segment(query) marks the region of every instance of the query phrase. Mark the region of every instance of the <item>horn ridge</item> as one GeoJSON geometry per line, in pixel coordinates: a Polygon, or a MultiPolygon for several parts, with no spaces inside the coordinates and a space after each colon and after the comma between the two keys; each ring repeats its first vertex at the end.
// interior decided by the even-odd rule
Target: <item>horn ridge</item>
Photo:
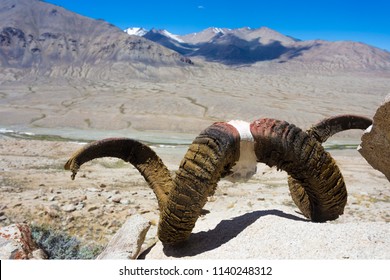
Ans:
{"type": "Polygon", "coordinates": [[[193,142],[186,153],[174,180],[174,186],[167,202],[167,207],[161,212],[161,221],[159,224],[158,234],[161,241],[168,244],[177,243],[187,240],[192,231],[204,205],[207,201],[207,197],[213,194],[218,182],[225,172],[232,167],[239,157],[239,146],[240,138],[236,129],[232,126],[226,123],[215,123],[203,131],[193,142]],[[208,161],[207,156],[213,154],[217,160],[215,161],[208,161]]]}
{"type": "Polygon", "coordinates": [[[64,166],[66,170],[72,170],[72,179],[74,179],[81,165],[93,159],[105,157],[115,157],[130,163],[140,172],[154,192],[157,198],[160,208],[164,207],[169,193],[173,185],[171,176],[169,171],[163,162],[153,150],[139,141],[127,138],[109,138],[96,141],[86,145],[74,153],[64,166]]]}
{"type": "Polygon", "coordinates": [[[263,162],[271,166],[275,166],[287,172],[292,177],[289,179],[290,191],[294,201],[305,216],[315,221],[320,222],[335,219],[342,214],[346,201],[346,190],[343,178],[336,164],[328,152],[326,152],[318,141],[311,137],[305,132],[295,126],[282,121],[271,119],[254,121],[251,125],[251,131],[255,140],[255,152],[259,162],[263,162]],[[332,176],[324,179],[327,176],[328,172],[332,172],[332,176]],[[313,158],[313,154],[318,155],[313,158]],[[317,168],[321,165],[321,169],[317,168]],[[334,199],[335,195],[338,199],[334,199]]]}

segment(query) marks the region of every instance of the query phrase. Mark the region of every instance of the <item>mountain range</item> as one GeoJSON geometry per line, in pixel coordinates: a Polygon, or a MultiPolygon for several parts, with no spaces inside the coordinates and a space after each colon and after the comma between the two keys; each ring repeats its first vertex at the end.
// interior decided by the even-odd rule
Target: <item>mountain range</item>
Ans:
{"type": "Polygon", "coordinates": [[[183,66],[188,59],[184,59],[180,54],[139,36],[129,36],[120,29],[105,21],[92,19],[82,16],[57,6],[39,0],[0,0],[0,67],[5,68],[10,68],[47,74],[72,72],[84,77],[90,71],[105,74],[109,72],[128,74],[132,71],[122,71],[128,69],[138,72],[137,67],[145,68],[145,64],[152,67],[169,66],[183,66]]]}
{"type": "Polygon", "coordinates": [[[202,57],[209,61],[221,62],[229,65],[242,64],[250,64],[262,61],[272,61],[280,63],[291,61],[301,62],[307,65],[314,64],[321,64],[342,69],[389,69],[390,65],[390,52],[359,42],[345,41],[339,41],[333,42],[322,40],[316,40],[304,41],[284,35],[266,27],[254,29],[247,27],[235,29],[221,28],[212,27],[204,30],[198,33],[194,33],[181,36],[172,34],[166,30],[153,29],[149,31],[142,28],[130,28],[125,31],[129,34],[138,35],[160,44],[181,54],[190,57],[202,57]]]}
{"type": "Polygon", "coordinates": [[[390,70],[390,53],[386,51],[362,43],[346,41],[332,42],[322,40],[304,41],[284,35],[266,27],[256,29],[246,28],[233,29],[221,28],[209,28],[200,32],[181,36],[173,34],[166,30],[135,28],[129,28],[124,31],[103,20],[97,20],[82,16],[55,5],[37,0],[0,0],[0,74],[11,70],[15,78],[26,73],[40,74],[40,76],[71,76],[101,78],[114,77],[118,79],[125,77],[146,78],[155,77],[159,79],[170,76],[175,77],[187,73],[187,67],[192,67],[195,57],[197,62],[203,60],[222,63],[226,65],[250,65],[265,61],[269,61],[275,65],[290,65],[297,62],[310,69],[312,65],[328,68],[346,70],[390,70]]]}

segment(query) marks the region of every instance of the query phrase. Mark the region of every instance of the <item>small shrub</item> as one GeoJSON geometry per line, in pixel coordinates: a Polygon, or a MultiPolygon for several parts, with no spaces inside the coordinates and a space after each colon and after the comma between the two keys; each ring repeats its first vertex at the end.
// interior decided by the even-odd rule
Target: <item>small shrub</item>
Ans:
{"type": "Polygon", "coordinates": [[[50,259],[95,259],[100,252],[102,251],[103,247],[98,245],[82,245],[80,241],[76,238],[60,232],[56,231],[40,226],[32,226],[32,236],[37,245],[44,250],[50,259]]]}

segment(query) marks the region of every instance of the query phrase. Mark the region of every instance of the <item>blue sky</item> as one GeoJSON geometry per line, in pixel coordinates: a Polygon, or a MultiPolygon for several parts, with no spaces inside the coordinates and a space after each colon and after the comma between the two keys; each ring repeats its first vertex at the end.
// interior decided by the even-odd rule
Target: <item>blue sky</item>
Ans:
{"type": "Polygon", "coordinates": [[[233,1],[225,0],[187,0],[177,1],[141,0],[45,0],[47,2],[61,6],[72,11],[92,18],[103,19],[123,29],[130,27],[137,27],[166,29],[172,33],[181,35],[200,31],[208,27],[218,27],[235,28],[246,27],[257,28],[265,26],[284,34],[303,40],[316,39],[323,39],[332,41],[341,40],[349,40],[363,42],[390,51],[390,0],[310,0],[306,1],[292,0],[237,0],[233,1]]]}

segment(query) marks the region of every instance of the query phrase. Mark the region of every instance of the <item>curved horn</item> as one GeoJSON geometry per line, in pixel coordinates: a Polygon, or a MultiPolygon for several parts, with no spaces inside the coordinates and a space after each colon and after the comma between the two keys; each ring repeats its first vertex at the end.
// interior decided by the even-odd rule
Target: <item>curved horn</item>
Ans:
{"type": "MultiPolygon", "coordinates": [[[[160,220],[158,230],[159,239],[165,244],[174,244],[187,240],[209,196],[213,194],[220,179],[231,173],[231,169],[240,158],[240,134],[234,126],[228,123],[215,123],[206,129],[193,141],[181,163],[174,179],[170,176],[169,171],[153,150],[137,141],[125,138],[113,138],[94,142],[77,151],[68,161],[65,165],[65,169],[72,170],[72,180],[82,164],[95,158],[104,157],[117,157],[134,165],[142,174],[156,195],[160,206],[160,220]]],[[[261,119],[250,124],[250,132],[253,136],[255,153],[258,161],[288,172],[290,189],[294,190],[293,199],[304,215],[318,222],[335,219],[342,214],[346,203],[347,194],[343,178],[336,164],[330,155],[321,146],[321,141],[340,131],[367,125],[367,120],[353,118],[352,123],[344,123],[351,116],[341,116],[325,120],[312,128],[313,134],[307,133],[289,123],[272,119],[261,119]]]]}
{"type": "Polygon", "coordinates": [[[255,141],[255,151],[258,161],[262,162],[270,166],[275,166],[279,169],[284,170],[294,179],[299,183],[298,193],[293,197],[294,201],[305,216],[316,222],[322,222],[335,219],[343,213],[347,198],[347,193],[344,181],[339,169],[329,153],[327,153],[318,141],[294,125],[286,122],[272,119],[260,119],[251,124],[250,129],[255,141]]]}
{"type": "Polygon", "coordinates": [[[352,129],[360,129],[364,130],[368,128],[372,124],[372,120],[363,116],[353,115],[339,115],[333,117],[327,118],[316,124],[311,127],[307,132],[311,136],[317,139],[320,143],[324,143],[328,138],[339,132],[352,129]]]}
{"type": "Polygon", "coordinates": [[[185,241],[189,236],[200,214],[203,207],[207,201],[207,197],[213,194],[220,179],[229,173],[231,168],[239,158],[240,148],[240,136],[237,130],[232,126],[226,123],[215,123],[206,129],[193,141],[183,159],[177,172],[174,181],[174,187],[170,193],[166,208],[162,209],[161,217],[159,225],[159,239],[164,243],[170,244],[185,241]]]}
{"type": "Polygon", "coordinates": [[[64,167],[67,170],[72,170],[72,179],[74,179],[81,165],[95,158],[108,157],[116,157],[130,163],[135,166],[143,176],[156,195],[160,209],[164,208],[170,191],[173,185],[172,179],[169,171],[162,161],[152,149],[138,141],[126,138],[110,138],[93,142],[76,151],[67,162],[64,167]]]}
{"type": "Polygon", "coordinates": [[[74,154],[65,165],[65,169],[71,170],[73,179],[82,164],[95,158],[104,157],[116,157],[131,163],[139,170],[153,190],[159,202],[160,210],[160,220],[158,228],[159,239],[166,244],[172,244],[179,243],[188,239],[204,205],[207,201],[207,197],[213,194],[220,179],[230,173],[230,169],[239,158],[240,150],[240,136],[238,132],[232,125],[225,123],[215,123],[206,129],[193,141],[184,157],[173,181],[168,170],[159,157],[148,147],[137,141],[124,138],[104,139],[85,146],[74,154]]]}
{"type": "MultiPolygon", "coordinates": [[[[306,131],[308,135],[314,138],[321,143],[324,143],[327,139],[335,134],[346,130],[355,129],[360,129],[365,130],[372,124],[372,120],[363,116],[355,115],[340,115],[327,118],[314,125],[306,131]]],[[[289,189],[294,202],[301,210],[304,213],[308,213],[310,204],[310,198],[300,180],[296,179],[289,175],[288,180],[289,189]]],[[[308,214],[305,214],[305,216],[310,217],[308,214]]]]}

